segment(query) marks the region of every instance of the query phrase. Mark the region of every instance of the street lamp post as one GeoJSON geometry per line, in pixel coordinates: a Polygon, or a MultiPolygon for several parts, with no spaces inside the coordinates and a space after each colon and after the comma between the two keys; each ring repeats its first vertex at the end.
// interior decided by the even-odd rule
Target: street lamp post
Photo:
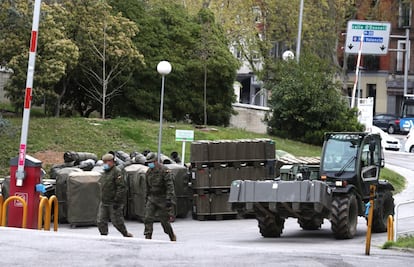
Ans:
{"type": "Polygon", "coordinates": [[[301,44],[302,26],[303,14],[304,4],[304,0],[301,0],[300,3],[299,19],[298,24],[298,35],[297,39],[296,54],[296,58],[298,63],[299,63],[300,53],[301,48],[301,44]]]}
{"type": "Polygon", "coordinates": [[[159,127],[158,148],[158,152],[157,159],[158,157],[158,162],[161,162],[161,152],[162,132],[163,112],[164,89],[165,80],[165,76],[169,74],[171,72],[172,68],[171,64],[167,61],[162,61],[158,63],[157,68],[158,73],[162,75],[161,97],[160,108],[160,118],[159,127]]]}

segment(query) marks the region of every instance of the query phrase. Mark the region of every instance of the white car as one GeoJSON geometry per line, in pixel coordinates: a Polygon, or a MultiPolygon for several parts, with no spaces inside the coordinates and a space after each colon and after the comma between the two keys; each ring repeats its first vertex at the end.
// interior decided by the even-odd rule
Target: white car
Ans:
{"type": "Polygon", "coordinates": [[[399,140],[398,139],[391,136],[387,133],[382,130],[378,127],[374,126],[370,126],[367,130],[367,131],[372,133],[376,133],[380,134],[382,142],[381,140],[381,143],[382,147],[387,150],[392,150],[399,151],[401,147],[401,144],[399,140]]]}
{"type": "Polygon", "coordinates": [[[405,145],[404,149],[406,153],[407,152],[414,153],[414,128],[411,128],[407,136],[406,137],[405,145]]]}

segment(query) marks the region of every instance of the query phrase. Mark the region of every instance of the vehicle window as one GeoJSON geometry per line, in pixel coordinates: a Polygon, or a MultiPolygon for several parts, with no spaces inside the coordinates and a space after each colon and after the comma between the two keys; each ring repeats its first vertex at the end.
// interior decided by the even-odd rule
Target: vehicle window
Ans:
{"type": "Polygon", "coordinates": [[[361,155],[362,167],[364,167],[374,165],[380,165],[381,161],[381,149],[380,142],[378,139],[375,143],[375,149],[372,154],[369,150],[369,140],[366,140],[366,143],[363,144],[362,154],[361,155]]]}
{"type": "Polygon", "coordinates": [[[357,151],[357,145],[353,145],[352,140],[341,140],[329,139],[326,144],[324,156],[322,163],[322,169],[325,171],[338,171],[346,165],[344,171],[354,171],[355,169],[356,161],[350,162],[356,155],[357,151]]]}
{"type": "Polygon", "coordinates": [[[403,107],[403,117],[413,117],[414,115],[414,104],[410,103],[405,103],[403,107]]]}

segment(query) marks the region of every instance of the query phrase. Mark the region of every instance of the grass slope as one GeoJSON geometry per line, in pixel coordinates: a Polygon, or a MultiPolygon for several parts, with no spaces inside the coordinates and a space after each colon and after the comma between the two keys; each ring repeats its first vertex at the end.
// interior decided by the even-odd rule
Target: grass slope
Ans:
{"type": "MultiPolygon", "coordinates": [[[[39,118],[35,117],[30,120],[27,144],[27,154],[31,155],[36,152],[49,150],[61,152],[68,151],[81,151],[94,153],[99,156],[110,150],[121,150],[129,153],[133,151],[142,151],[146,148],[157,152],[159,123],[152,121],[121,118],[108,120],[77,118],[39,118]]],[[[208,131],[196,128],[192,125],[176,123],[163,123],[162,152],[168,155],[173,151],[181,152],[183,143],[175,141],[175,129],[194,130],[195,140],[241,139],[256,138],[270,138],[275,140],[277,149],[285,150],[293,154],[303,156],[318,156],[320,152],[320,147],[303,144],[289,140],[271,137],[264,134],[257,134],[234,128],[214,127],[208,131]]],[[[4,175],[8,171],[10,158],[17,156],[20,139],[21,118],[8,119],[13,126],[5,131],[0,132],[0,144],[3,153],[0,154],[0,173],[4,175]]],[[[190,160],[190,143],[186,147],[186,161],[190,160]]]]}

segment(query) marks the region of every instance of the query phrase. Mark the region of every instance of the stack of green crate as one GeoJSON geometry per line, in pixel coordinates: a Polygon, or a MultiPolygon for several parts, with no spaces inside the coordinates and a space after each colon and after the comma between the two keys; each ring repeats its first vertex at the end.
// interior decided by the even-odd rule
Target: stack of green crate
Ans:
{"type": "Polygon", "coordinates": [[[194,195],[193,202],[193,218],[201,220],[209,218],[214,219],[218,219],[236,217],[236,212],[232,211],[228,199],[231,183],[235,180],[259,180],[270,179],[274,178],[275,145],[273,141],[269,139],[244,139],[240,140],[198,141],[191,144],[191,167],[192,187],[194,195]]]}

